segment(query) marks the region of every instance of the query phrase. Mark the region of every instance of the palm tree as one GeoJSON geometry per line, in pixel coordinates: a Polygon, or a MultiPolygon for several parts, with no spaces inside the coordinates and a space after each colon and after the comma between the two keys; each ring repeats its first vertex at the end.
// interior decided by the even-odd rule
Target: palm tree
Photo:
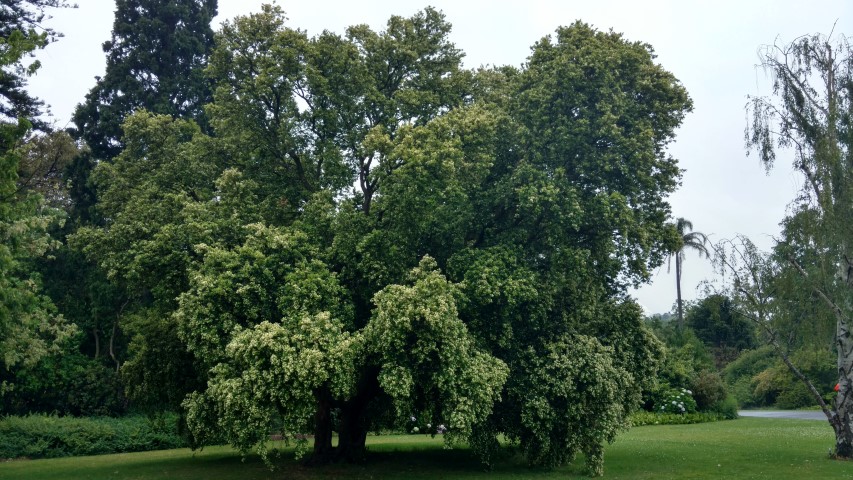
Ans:
{"type": "Polygon", "coordinates": [[[677,322],[678,331],[683,331],[684,322],[683,315],[683,305],[681,293],[681,283],[682,267],[687,248],[698,252],[700,257],[704,256],[709,259],[710,254],[706,245],[708,240],[705,234],[697,231],[693,231],[693,224],[688,220],[680,217],[676,219],[675,226],[681,240],[680,246],[670,254],[670,258],[674,257],[676,266],[677,302],[677,322]]]}

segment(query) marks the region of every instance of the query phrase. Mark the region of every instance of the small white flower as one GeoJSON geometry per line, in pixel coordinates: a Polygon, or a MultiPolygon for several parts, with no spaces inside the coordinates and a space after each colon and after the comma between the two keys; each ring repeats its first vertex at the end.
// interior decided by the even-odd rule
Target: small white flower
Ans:
{"type": "Polygon", "coordinates": [[[416,417],[413,416],[409,419],[413,422],[416,422],[416,417]]]}
{"type": "Polygon", "coordinates": [[[426,426],[427,428],[431,428],[432,426],[429,422],[426,426]]]}
{"type": "Polygon", "coordinates": [[[419,432],[419,428],[417,426],[412,429],[413,434],[414,433],[418,433],[419,432]]]}

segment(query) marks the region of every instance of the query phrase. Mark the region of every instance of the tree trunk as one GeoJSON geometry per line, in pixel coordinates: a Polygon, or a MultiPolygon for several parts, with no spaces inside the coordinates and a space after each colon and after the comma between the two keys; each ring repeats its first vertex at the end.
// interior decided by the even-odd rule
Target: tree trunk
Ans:
{"type": "Polygon", "coordinates": [[[853,392],[853,351],[853,340],[846,316],[838,316],[837,321],[837,330],[836,337],[838,356],[837,360],[839,377],[839,390],[836,398],[834,415],[830,422],[835,430],[836,440],[836,446],[835,455],[840,458],[853,458],[853,404],[851,396],[853,392]]]}
{"type": "Polygon", "coordinates": [[[681,259],[680,254],[676,254],[676,273],[677,295],[677,326],[678,332],[682,332],[684,327],[683,312],[682,298],[681,291],[681,274],[682,270],[681,259]]]}
{"type": "MultiPolygon", "coordinates": [[[[835,402],[835,409],[830,422],[833,426],[836,437],[836,444],[835,453],[836,457],[848,459],[853,458],[853,418],[853,397],[853,341],[850,322],[851,314],[849,295],[843,309],[836,303],[830,302],[834,308],[836,320],[836,339],[838,382],[838,392],[835,402]]],[[[846,253],[844,253],[839,264],[840,271],[839,276],[849,290],[853,285],[853,265],[846,253]]],[[[846,239],[840,241],[842,252],[849,252],[846,239]]]]}
{"type": "Polygon", "coordinates": [[[339,461],[356,463],[364,461],[366,454],[367,425],[365,421],[365,412],[369,404],[378,394],[380,390],[377,377],[378,369],[370,368],[362,376],[357,388],[357,392],[351,399],[341,402],[333,401],[329,392],[324,392],[318,395],[318,407],[315,416],[315,436],[313,453],[306,463],[310,465],[317,464],[324,464],[339,461]],[[332,408],[339,407],[338,444],[336,448],[332,446],[333,429],[332,408]]]}
{"type": "Polygon", "coordinates": [[[367,428],[364,421],[364,408],[367,404],[362,404],[357,397],[345,404],[341,411],[339,438],[338,445],[335,456],[337,460],[353,463],[359,463],[364,461],[366,453],[366,446],[367,428]]]}
{"type": "Polygon", "coordinates": [[[353,463],[358,463],[364,461],[366,454],[366,441],[368,426],[365,420],[365,411],[372,400],[376,398],[380,391],[378,380],[378,368],[368,368],[361,376],[357,389],[358,393],[352,398],[342,403],[341,408],[339,439],[336,455],[338,460],[353,463]]]}
{"type": "Polygon", "coordinates": [[[100,341],[99,334],[97,326],[95,326],[92,330],[92,334],[94,339],[95,347],[94,359],[99,359],[100,353],[100,341]]]}
{"type": "Polygon", "coordinates": [[[115,364],[117,374],[120,370],[120,363],[115,353],[114,345],[117,332],[118,328],[118,315],[114,322],[112,330],[109,341],[109,354],[111,358],[115,364]]]}
{"type": "MultiPolygon", "coordinates": [[[[836,436],[836,444],[835,457],[845,459],[853,459],[853,410],[853,402],[851,396],[853,392],[853,334],[850,330],[850,315],[844,312],[850,312],[850,308],[843,309],[818,287],[812,286],[812,291],[825,302],[834,314],[836,319],[836,335],[837,365],[839,377],[838,386],[839,390],[835,402],[834,410],[830,411],[817,392],[813,392],[827,416],[836,436]]],[[[809,274],[793,258],[789,258],[789,262],[804,278],[809,279],[809,274]]],[[[841,272],[841,279],[850,287],[852,279],[849,268],[841,272]]],[[[843,241],[841,250],[846,251],[843,241]]],[[[845,254],[844,261],[848,260],[845,254]]],[[[810,382],[804,380],[810,386],[810,382]]]]}
{"type": "Polygon", "coordinates": [[[326,392],[319,394],[317,409],[315,415],[314,438],[314,443],[312,455],[307,459],[306,463],[311,464],[321,464],[328,463],[332,460],[334,451],[332,444],[332,426],[331,403],[326,392]]]}
{"type": "Polygon", "coordinates": [[[370,156],[360,159],[359,163],[360,167],[359,172],[359,181],[362,192],[364,196],[362,206],[364,215],[369,215],[371,206],[372,197],[376,188],[376,184],[371,182],[369,178],[369,174],[374,157],[371,154],[370,156]]]}
{"type": "Polygon", "coordinates": [[[835,457],[841,459],[849,459],[853,458],[853,424],[849,405],[836,407],[836,421],[834,426],[836,438],[835,457]]]}

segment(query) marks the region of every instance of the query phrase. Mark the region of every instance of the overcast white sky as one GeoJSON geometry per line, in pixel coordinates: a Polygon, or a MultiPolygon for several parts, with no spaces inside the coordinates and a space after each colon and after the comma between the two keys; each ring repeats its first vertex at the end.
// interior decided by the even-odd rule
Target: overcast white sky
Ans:
{"type": "MultiPolygon", "coordinates": [[[[613,29],[629,39],[649,43],[656,49],[659,63],[683,82],[694,101],[694,111],[686,119],[671,150],[685,171],[681,189],[670,198],[674,215],[691,219],[696,229],[710,235],[711,240],[730,238],[738,233],[749,235],[761,248],[769,248],[788,204],[801,184],[785,160],[778,161],[776,170],[767,177],[755,156],[746,157],[743,139],[746,96],[770,94],[770,79],[756,67],[758,46],[779,40],[785,43],[803,34],[831,31],[853,36],[853,2],[846,0],[802,0],[632,1],[540,1],[422,0],[348,1],[316,0],[281,3],[292,25],[315,35],[325,29],[342,33],[348,25],[366,23],[376,30],[382,30],[389,15],[408,16],[429,4],[443,11],[453,26],[452,41],[466,53],[465,66],[523,64],[534,41],[579,18],[602,30],[613,29]]],[[[30,82],[30,91],[51,105],[57,127],[68,125],[72,111],[106,68],[101,44],[110,37],[115,3],[111,0],[78,0],[79,9],[56,11],[49,24],[66,35],[39,55],[44,67],[30,82]]],[[[649,314],[669,311],[675,301],[675,275],[664,266],[655,273],[652,283],[633,293],[649,314]]],[[[683,298],[695,299],[700,282],[714,277],[708,261],[689,254],[684,268],[683,298]]],[[[258,11],[263,0],[219,0],[219,14],[214,25],[233,16],[258,11]]]]}

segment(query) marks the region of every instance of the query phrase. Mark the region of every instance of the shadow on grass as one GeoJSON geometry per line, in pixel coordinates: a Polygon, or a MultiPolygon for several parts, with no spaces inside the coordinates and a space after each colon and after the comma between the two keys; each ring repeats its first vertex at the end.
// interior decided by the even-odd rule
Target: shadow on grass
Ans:
{"type": "MultiPolygon", "coordinates": [[[[271,472],[256,454],[244,458],[230,447],[208,447],[201,451],[179,450],[45,460],[10,462],[0,465],[0,478],[7,480],[76,479],[137,480],[175,479],[198,480],[243,479],[347,479],[380,478],[384,479],[469,478],[585,478],[582,457],[570,465],[552,470],[529,468],[523,458],[511,449],[503,449],[490,472],[485,471],[476,455],[466,448],[444,449],[443,439],[417,435],[369,436],[367,461],[359,465],[340,464],[306,467],[293,458],[293,449],[284,447],[283,442],[272,442],[268,446],[283,449],[274,459],[275,470],[271,472]]],[[[813,421],[778,419],[743,419],[734,421],[707,424],[639,427],[623,434],[615,444],[607,447],[605,455],[605,477],[638,480],[694,478],[747,478],[754,479],[853,478],[848,462],[833,462],[826,458],[827,447],[832,447],[832,432],[828,425],[813,421]]]]}
{"type": "MultiPolygon", "coordinates": [[[[528,468],[521,456],[505,449],[490,472],[484,471],[477,457],[466,448],[444,449],[442,439],[423,436],[390,435],[368,437],[369,452],[365,463],[358,465],[347,464],[307,467],[293,459],[293,450],[286,448],[274,461],[277,470],[270,471],[257,455],[252,455],[243,460],[239,453],[228,447],[209,447],[194,453],[186,449],[139,453],[0,463],[0,476],[3,480],[84,479],[111,480],[147,480],[170,479],[198,480],[315,479],[361,479],[491,478],[584,479],[583,459],[579,458],[570,466],[549,470],[528,468]]],[[[747,418],[733,421],[706,424],[638,427],[620,435],[616,443],[607,447],[605,454],[605,477],[623,480],[649,480],[695,478],[715,478],[784,480],[853,478],[851,463],[828,460],[827,451],[834,443],[832,430],[827,423],[803,420],[747,418]]],[[[269,447],[283,447],[279,441],[269,447]]]]}
{"type": "Polygon", "coordinates": [[[190,480],[259,479],[288,479],[435,478],[491,478],[497,475],[506,478],[520,478],[534,475],[538,478],[546,478],[558,472],[563,479],[567,473],[579,473],[580,469],[569,468],[547,471],[528,467],[522,458],[510,449],[503,450],[495,462],[495,470],[487,471],[478,458],[467,448],[446,449],[440,439],[426,439],[422,437],[386,437],[377,439],[369,446],[366,461],[360,464],[334,464],[308,467],[295,459],[291,448],[282,449],[270,456],[275,469],[271,471],[258,455],[243,456],[228,447],[210,447],[194,452],[186,449],[155,452],[13,462],[5,465],[0,474],[4,480],[27,479],[31,480],[50,479],[172,479],[177,478],[190,480]]]}
{"type": "Polygon", "coordinates": [[[427,448],[410,448],[387,445],[377,445],[370,448],[365,462],[360,464],[334,464],[321,466],[305,467],[297,462],[284,462],[279,465],[280,470],[287,471],[288,475],[295,474],[294,478],[461,478],[491,478],[496,475],[504,477],[524,477],[535,476],[541,479],[543,474],[555,474],[559,471],[562,478],[569,472],[580,473],[580,468],[569,467],[553,471],[529,467],[520,455],[512,449],[504,449],[495,460],[492,470],[488,470],[481,462],[479,457],[466,448],[445,449],[440,445],[431,445],[427,448]]]}

